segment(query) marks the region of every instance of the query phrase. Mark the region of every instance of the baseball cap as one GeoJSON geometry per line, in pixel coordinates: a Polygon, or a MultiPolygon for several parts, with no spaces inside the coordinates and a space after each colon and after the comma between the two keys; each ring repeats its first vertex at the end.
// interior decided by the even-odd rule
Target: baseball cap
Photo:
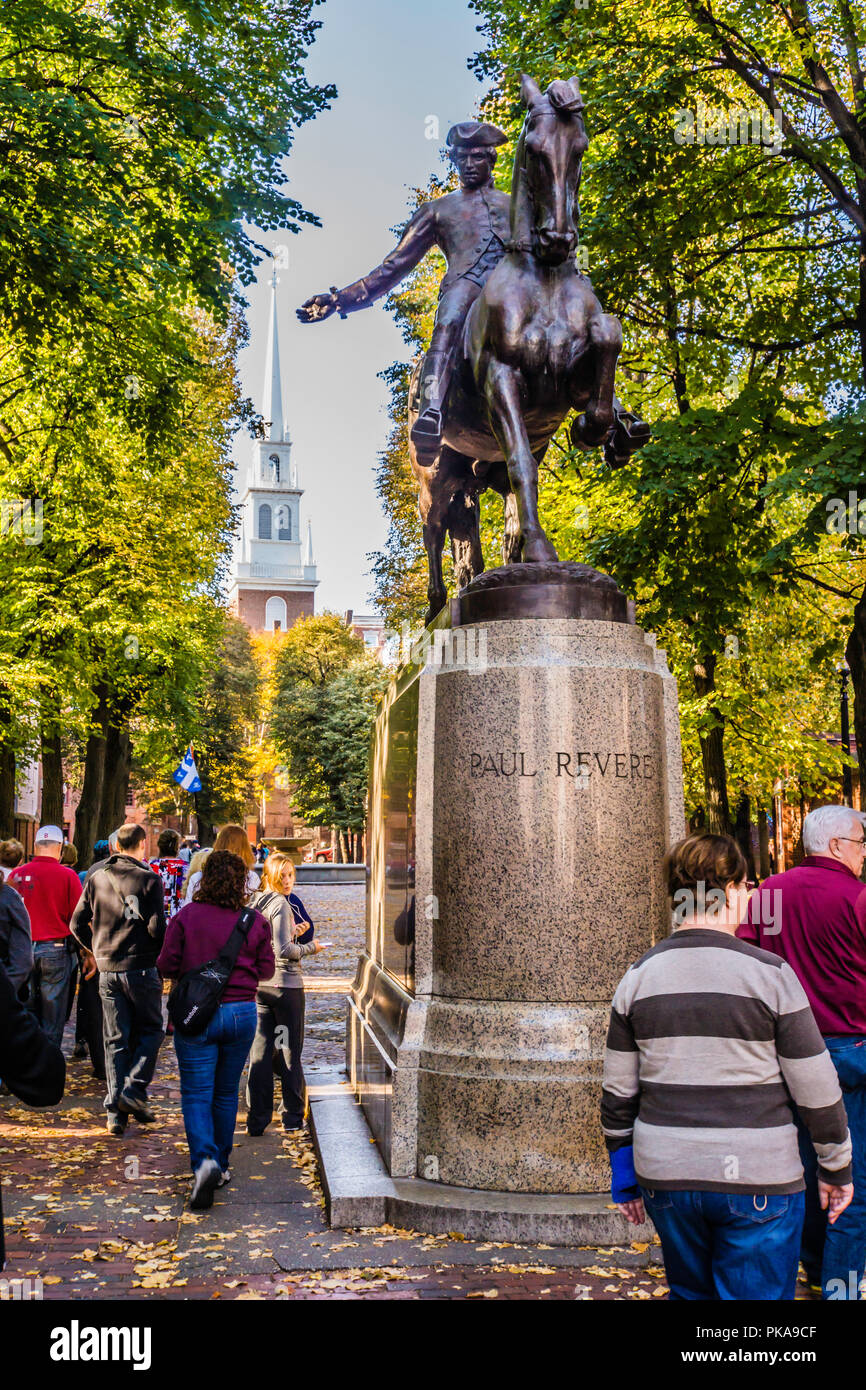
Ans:
{"type": "Polygon", "coordinates": [[[40,827],[37,831],[35,837],[35,844],[55,843],[62,844],[64,841],[64,835],[62,829],[56,825],[48,824],[40,827]]]}

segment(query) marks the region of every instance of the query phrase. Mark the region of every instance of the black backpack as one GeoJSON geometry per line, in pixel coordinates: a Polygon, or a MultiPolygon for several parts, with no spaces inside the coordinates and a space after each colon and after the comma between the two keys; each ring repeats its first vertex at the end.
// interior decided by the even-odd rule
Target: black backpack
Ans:
{"type": "Polygon", "coordinates": [[[216,1011],[236,963],[240,950],[254,919],[254,912],[246,907],[238,919],[224,947],[215,958],[184,973],[173,986],[168,1001],[168,1013],[176,1032],[184,1036],[195,1036],[204,1032],[216,1011]]]}

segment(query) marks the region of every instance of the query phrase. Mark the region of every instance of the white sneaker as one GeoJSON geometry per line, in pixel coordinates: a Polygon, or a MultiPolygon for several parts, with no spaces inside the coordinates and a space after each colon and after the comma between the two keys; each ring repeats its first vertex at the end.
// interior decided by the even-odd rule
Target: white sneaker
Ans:
{"type": "Polygon", "coordinates": [[[217,1162],[212,1159],[205,1159],[195,1171],[193,1186],[190,1198],[190,1210],[201,1210],[210,1208],[213,1203],[213,1194],[221,1179],[221,1171],[217,1162]]]}
{"type": "Polygon", "coordinates": [[[222,1187],[231,1181],[232,1174],[230,1168],[223,1171],[217,1184],[217,1187],[222,1187]]]}

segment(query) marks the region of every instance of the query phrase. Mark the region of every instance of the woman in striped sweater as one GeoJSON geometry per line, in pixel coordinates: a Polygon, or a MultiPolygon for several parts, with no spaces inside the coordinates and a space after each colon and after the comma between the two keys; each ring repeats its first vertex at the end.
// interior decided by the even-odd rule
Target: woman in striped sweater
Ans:
{"type": "Polygon", "coordinates": [[[795,1121],[795,1105],[817,1151],[822,1200],[832,1224],[851,1199],[851,1146],[838,1078],[798,978],[782,959],[735,938],[748,901],[745,860],[736,842],[726,835],[692,835],[674,847],[665,861],[676,929],[627,971],[614,996],[604,1067],[602,1122],[613,1174],[612,1196],[629,1222],[642,1222],[645,1208],[659,1232],[672,1299],[788,1300],[794,1297],[804,1212],[804,1182],[795,1121]]]}

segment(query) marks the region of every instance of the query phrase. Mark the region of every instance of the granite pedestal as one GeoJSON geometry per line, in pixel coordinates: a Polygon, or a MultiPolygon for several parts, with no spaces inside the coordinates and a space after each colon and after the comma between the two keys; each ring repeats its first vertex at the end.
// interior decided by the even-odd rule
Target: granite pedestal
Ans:
{"type": "Polygon", "coordinates": [[[484,1208],[499,1236],[522,1201],[575,1198],[575,1212],[597,1211],[602,1240],[610,1240],[609,1173],[599,1122],[600,1080],[609,1007],[615,986],[628,965],[670,930],[661,869],[663,853],[684,831],[680,742],[675,683],[655,642],[630,621],[544,617],[472,622],[453,629],[443,613],[424,650],[392,682],[377,722],[371,758],[367,937],[347,1011],[347,1071],[390,1178],[471,1191],[472,1232],[484,1227],[484,1208]]]}

